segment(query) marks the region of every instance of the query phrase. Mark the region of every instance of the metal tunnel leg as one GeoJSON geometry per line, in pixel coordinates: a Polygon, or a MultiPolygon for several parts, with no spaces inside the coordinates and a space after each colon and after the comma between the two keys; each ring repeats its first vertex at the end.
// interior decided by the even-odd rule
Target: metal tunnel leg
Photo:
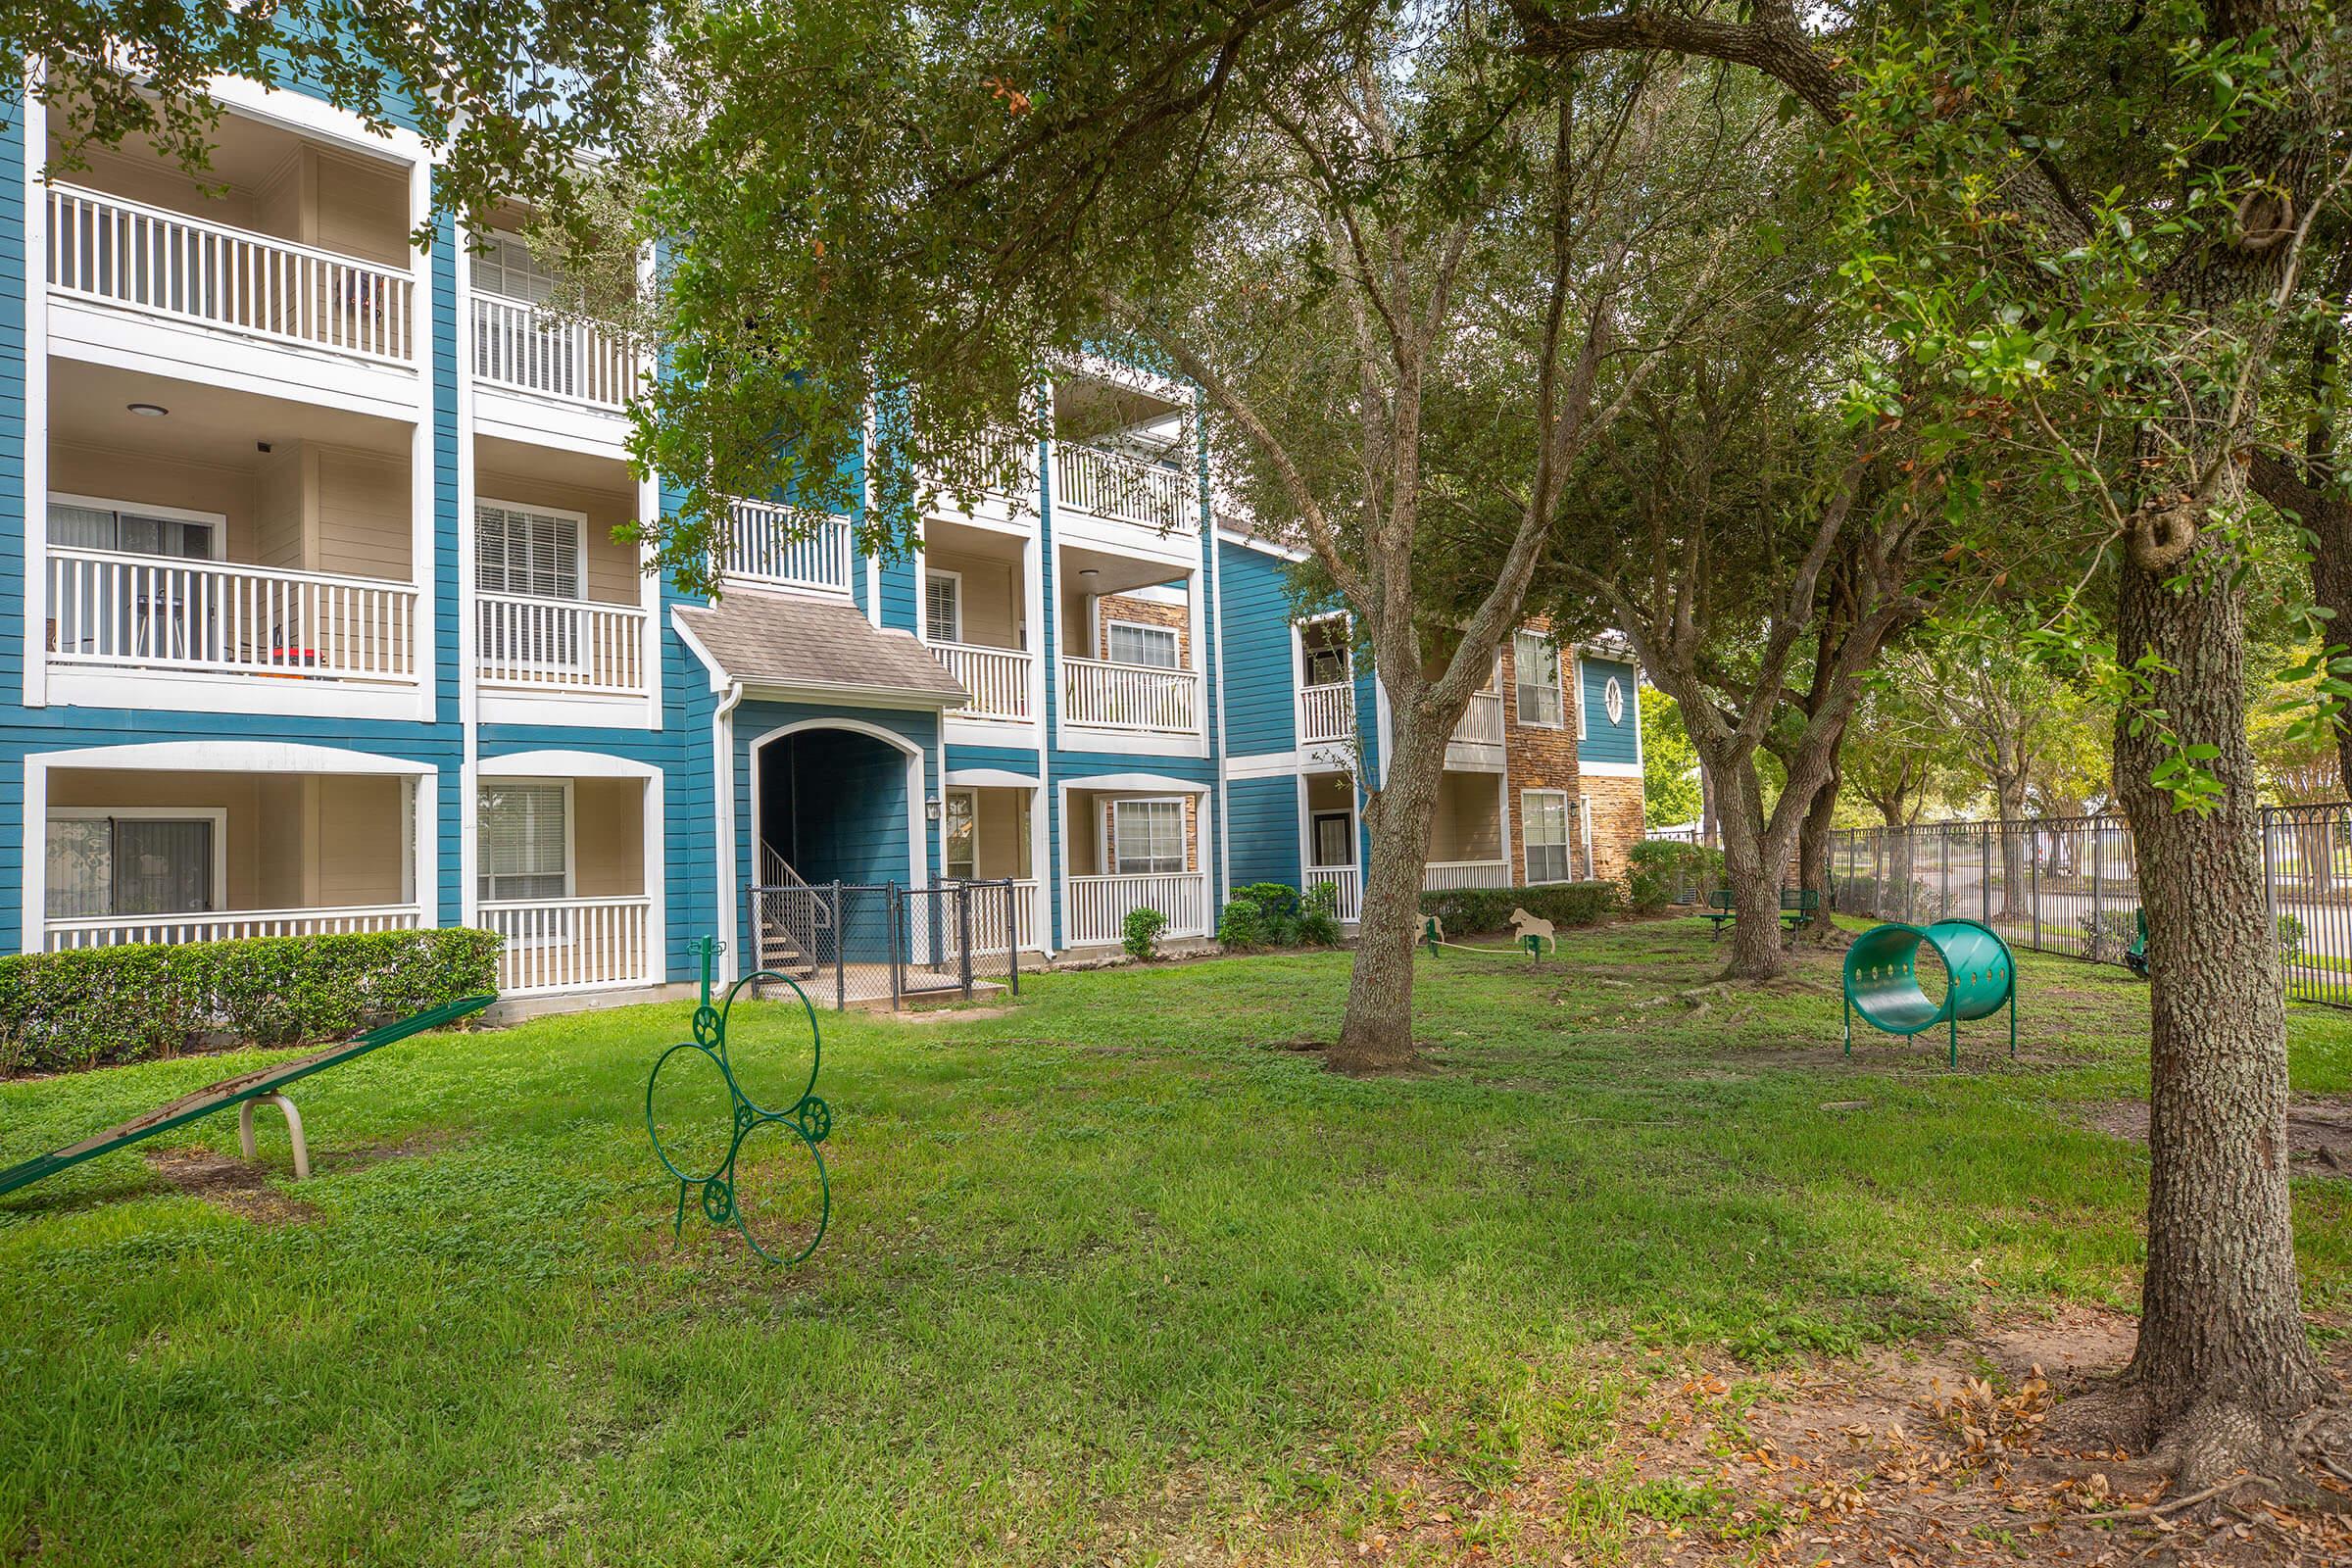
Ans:
{"type": "Polygon", "coordinates": [[[2013,986],[2009,1002],[2009,1053],[2012,1059],[2016,1058],[2017,1049],[2017,1026],[2015,991],[2013,986]]]}
{"type": "Polygon", "coordinates": [[[1957,1069],[1957,1018],[1956,1013],[1949,1021],[1949,1029],[1950,1041],[1948,1064],[1952,1068],[1957,1069]]]}
{"type": "Polygon", "coordinates": [[[1851,1015],[1852,1009],[1850,998],[1843,1003],[1844,1055],[1850,1059],[1852,1035],[1851,1024],[1851,1015]]]}
{"type": "Polygon", "coordinates": [[[306,1141],[300,1115],[293,1102],[282,1094],[271,1093],[244,1101],[239,1109],[239,1132],[241,1152],[248,1161],[258,1157],[253,1119],[256,1104],[265,1102],[278,1107],[285,1117],[291,1141],[295,1180],[309,1180],[310,1170],[306,1141]]]}

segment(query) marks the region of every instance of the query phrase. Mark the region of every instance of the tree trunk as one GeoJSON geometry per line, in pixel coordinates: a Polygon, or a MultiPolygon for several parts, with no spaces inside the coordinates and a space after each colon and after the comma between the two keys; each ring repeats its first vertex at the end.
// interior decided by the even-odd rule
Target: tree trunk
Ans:
{"type": "Polygon", "coordinates": [[[1834,928],[1828,918],[1831,907],[1829,862],[1838,798],[1840,786],[1840,771],[1834,763],[1829,780],[1817,791],[1800,826],[1798,844],[1799,888],[1814,892],[1819,902],[1815,919],[1810,925],[1797,927],[1796,941],[1825,946],[1834,928]]]}
{"type": "Polygon", "coordinates": [[[1412,1031],[1413,948],[1423,926],[1419,904],[1435,804],[1451,725],[1398,710],[1384,786],[1372,796],[1365,811],[1369,848],[1349,986],[1340,1037],[1325,1057],[1330,1069],[1352,1073],[1391,1071],[1409,1066],[1415,1054],[1412,1031]]]}
{"type": "Polygon", "coordinates": [[[1993,781],[2000,826],[2002,889],[1995,918],[2022,918],[2026,872],[2024,860],[2026,801],[2028,780],[2023,770],[1998,776],[1993,781]]]}
{"type": "Polygon", "coordinates": [[[1758,981],[1777,977],[1787,966],[1781,936],[1779,896],[1786,868],[1787,847],[1784,837],[1769,832],[1762,816],[1759,791],[1752,764],[1725,767],[1719,820],[1723,841],[1726,880],[1733,899],[1732,955],[1725,978],[1758,981]]]}
{"type": "Polygon", "coordinates": [[[1715,790],[1711,778],[1711,771],[1706,765],[1702,757],[1699,772],[1702,806],[1700,821],[1700,843],[1713,848],[1719,845],[1720,837],[1715,790]]]}
{"type": "Polygon", "coordinates": [[[2254,766],[2245,727],[2243,602],[2224,547],[2211,543],[2187,564],[2187,586],[2179,592],[2129,560],[2123,566],[2117,658],[2125,667],[2156,670],[2143,706],[2165,714],[2180,745],[2210,745],[2222,799],[2208,813],[2180,810],[2150,776],[2170,749],[2154,724],[2133,736],[2134,704],[2118,710],[2115,778],[2136,841],[2152,975],[2148,1250],[2138,1342],[2124,1387],[2144,1400],[2150,1435],[2174,1450],[2182,1493],[2224,1478],[2240,1465],[2286,1474],[2285,1421],[2320,1396],[2323,1379],[2304,1333],[2291,1230],[2285,1119],[2288,1086],[2280,980],[2263,883],[2254,766]]]}

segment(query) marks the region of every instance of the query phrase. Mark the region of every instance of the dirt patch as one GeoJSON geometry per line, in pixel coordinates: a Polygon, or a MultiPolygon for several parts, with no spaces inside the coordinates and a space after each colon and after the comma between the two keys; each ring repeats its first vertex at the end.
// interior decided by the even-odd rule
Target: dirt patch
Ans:
{"type": "Polygon", "coordinates": [[[266,1226],[306,1223],[318,1217],[315,1207],[278,1192],[261,1167],[221,1154],[204,1146],[152,1150],[145,1154],[148,1166],[172,1187],[231,1213],[266,1226]]]}
{"type": "Polygon", "coordinates": [[[897,1014],[897,1021],[906,1024],[925,1026],[955,1022],[969,1022],[1007,1016],[1019,1010],[1016,1004],[905,1010],[897,1014]]]}
{"type": "MultiPolygon", "coordinates": [[[[2352,1524],[2321,1507],[2288,1509],[2250,1490],[2162,1515],[2111,1517],[2163,1501],[2161,1473],[2140,1454],[2061,1451],[2038,1441],[2050,1408],[2122,1365],[2133,1341],[2132,1318],[2079,1305],[2046,1317],[1995,1321],[1939,1345],[1916,1346],[1794,1369],[1759,1371],[1716,1356],[1680,1356],[1617,1346],[1594,1350],[1593,1379],[1631,1378],[1606,1436],[1593,1446],[1534,1452],[1482,1486],[1475,1468],[1429,1451],[1439,1416],[1398,1437],[1366,1480],[1389,1503],[1339,1541],[1300,1541],[1306,1560],[1525,1564],[1614,1560],[1649,1568],[1691,1563],[2131,1563],[2240,1565],[2352,1561],[2352,1524]]],[[[2312,1484],[2336,1504],[2352,1503],[2352,1487],[2307,1468],[2312,1484]]]]}
{"type": "MultiPolygon", "coordinates": [[[[2352,1098],[2310,1096],[2296,1098],[2288,1107],[2287,1128],[2291,1162],[2303,1168],[2301,1174],[2352,1178],[2352,1098]]],[[[2147,1142],[2150,1115],[2148,1104],[2140,1100],[2108,1102],[2090,1107],[2085,1116],[2089,1124],[2118,1138],[2143,1145],[2147,1142]]]]}
{"type": "Polygon", "coordinates": [[[326,1151],[312,1150],[312,1167],[315,1175],[363,1168],[390,1160],[420,1157],[440,1152],[469,1141],[471,1136],[441,1129],[425,1129],[396,1141],[326,1151]]]}

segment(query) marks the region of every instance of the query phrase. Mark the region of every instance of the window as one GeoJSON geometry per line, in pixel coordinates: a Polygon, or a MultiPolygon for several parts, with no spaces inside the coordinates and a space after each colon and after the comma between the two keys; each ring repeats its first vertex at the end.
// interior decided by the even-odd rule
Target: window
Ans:
{"type": "Polygon", "coordinates": [[[495,233],[475,236],[480,247],[469,258],[471,286],[475,291],[534,304],[546,302],[554,293],[555,272],[538,262],[522,239],[511,234],[495,233]]]}
{"type": "Polygon", "coordinates": [[[1623,687],[1618,677],[1611,675],[1605,685],[1603,704],[1604,710],[1611,724],[1618,725],[1624,722],[1626,705],[1623,687]]]}
{"type": "Polygon", "coordinates": [[[925,635],[932,641],[960,644],[960,573],[945,570],[928,570],[925,581],[925,635]]]}
{"type": "Polygon", "coordinates": [[[220,516],[163,508],[141,508],[76,496],[51,496],[48,509],[48,539],[51,544],[74,549],[89,549],[195,560],[216,559],[222,536],[220,516]]]}
{"type": "Polygon", "coordinates": [[[476,587],[481,592],[537,598],[578,600],[584,598],[583,556],[586,518],[580,514],[484,500],[476,503],[476,587]]]}
{"type": "Polygon", "coordinates": [[[477,895],[484,902],[562,899],[569,895],[569,790],[561,782],[542,783],[486,785],[479,791],[477,813],[477,895]]]}
{"type": "Polygon", "coordinates": [[[163,915],[213,911],[218,907],[219,855],[222,847],[222,812],[147,812],[65,811],[51,814],[46,825],[46,914],[52,918],[163,915]]]}
{"type": "Polygon", "coordinates": [[[1569,811],[1565,793],[1554,791],[1528,791],[1523,793],[1523,829],[1527,879],[1530,884],[1567,881],[1570,877],[1569,811]]]}
{"type": "Polygon", "coordinates": [[[1354,837],[1350,812],[1316,812],[1311,819],[1313,865],[1317,867],[1346,866],[1354,864],[1354,837]]]}
{"type": "Polygon", "coordinates": [[[1186,869],[1185,803],[1174,799],[1121,800],[1113,808],[1113,838],[1115,874],[1128,875],[1182,872],[1186,869]]]}
{"type": "Polygon", "coordinates": [[[1106,628],[1108,662],[1164,668],[1179,668],[1178,636],[1173,628],[1112,620],[1106,628]]]}
{"type": "Polygon", "coordinates": [[[972,880],[976,878],[977,845],[977,817],[974,795],[968,791],[951,791],[945,797],[945,833],[944,865],[946,877],[951,880],[972,880]]]}
{"type": "Polygon", "coordinates": [[[1562,723],[1562,695],[1560,658],[1557,644],[1546,634],[1523,631],[1513,634],[1517,718],[1521,725],[1560,727],[1562,723]]]}

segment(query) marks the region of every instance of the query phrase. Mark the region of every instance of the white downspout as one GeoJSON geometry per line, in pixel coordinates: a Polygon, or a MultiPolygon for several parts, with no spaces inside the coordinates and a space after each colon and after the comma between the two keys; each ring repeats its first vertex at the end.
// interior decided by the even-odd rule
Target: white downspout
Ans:
{"type": "Polygon", "coordinates": [[[715,898],[717,920],[715,931],[723,945],[717,970],[719,977],[730,984],[739,975],[733,897],[737,878],[735,859],[736,833],[732,714],[745,696],[742,681],[731,681],[711,719],[718,789],[717,810],[713,813],[717,824],[716,882],[715,898]]]}

